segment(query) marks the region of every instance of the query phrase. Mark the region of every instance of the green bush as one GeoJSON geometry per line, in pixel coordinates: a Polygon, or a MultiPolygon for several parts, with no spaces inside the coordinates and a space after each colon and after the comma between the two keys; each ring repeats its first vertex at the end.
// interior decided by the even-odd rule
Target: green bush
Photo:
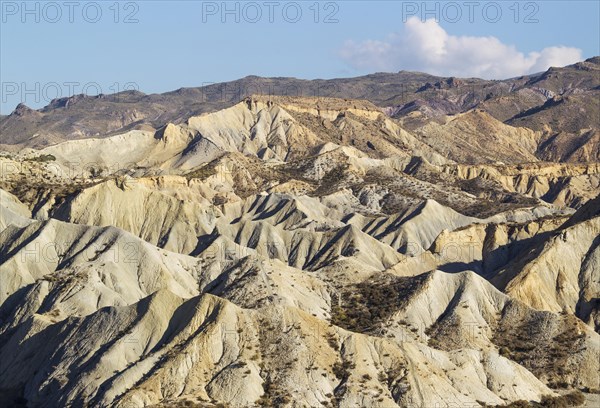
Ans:
{"type": "Polygon", "coordinates": [[[341,380],[346,379],[349,375],[351,370],[355,368],[355,364],[348,361],[344,361],[342,362],[335,362],[332,367],[332,370],[334,374],[337,378],[341,380]]]}
{"type": "Polygon", "coordinates": [[[25,159],[26,161],[39,162],[46,162],[55,161],[56,159],[57,158],[53,155],[49,154],[45,154],[31,158],[25,159]]]}
{"type": "Polygon", "coordinates": [[[496,405],[497,408],[503,407],[504,408],[568,408],[582,405],[585,401],[585,397],[583,393],[577,390],[565,395],[555,396],[546,395],[542,397],[542,399],[539,403],[522,400],[515,401],[507,405],[496,405]]]}
{"type": "Polygon", "coordinates": [[[545,396],[542,399],[540,405],[545,408],[562,408],[578,406],[582,405],[585,401],[585,397],[583,393],[577,390],[567,394],[555,397],[545,396]]]}

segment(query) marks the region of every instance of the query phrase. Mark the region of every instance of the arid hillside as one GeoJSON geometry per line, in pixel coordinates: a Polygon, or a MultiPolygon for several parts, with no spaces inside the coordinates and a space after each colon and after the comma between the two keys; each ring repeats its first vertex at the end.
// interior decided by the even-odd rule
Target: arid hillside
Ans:
{"type": "MultiPolygon", "coordinates": [[[[304,407],[355,408],[489,406],[534,407],[595,406],[600,390],[600,172],[598,134],[598,58],[537,75],[504,81],[446,79],[405,72],[318,83],[335,87],[338,97],[252,95],[235,100],[202,102],[197,96],[207,89],[185,89],[162,95],[122,94],[122,99],[79,97],[56,101],[38,112],[22,106],[0,122],[4,148],[0,154],[0,400],[17,407],[304,407]],[[471,85],[481,86],[485,95],[468,96],[471,85]],[[418,87],[399,96],[396,85],[418,87]]],[[[245,78],[262,83],[316,84],[292,79],[245,78]]]]}

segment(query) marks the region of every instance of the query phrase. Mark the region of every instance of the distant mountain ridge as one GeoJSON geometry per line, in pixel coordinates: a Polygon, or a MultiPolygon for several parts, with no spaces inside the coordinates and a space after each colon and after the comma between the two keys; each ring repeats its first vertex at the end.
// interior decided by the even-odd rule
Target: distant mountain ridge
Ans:
{"type": "Polygon", "coordinates": [[[365,99],[382,108],[406,129],[414,130],[432,121],[443,122],[446,115],[453,115],[476,108],[484,110],[501,122],[542,132],[537,158],[545,160],[578,162],[599,160],[600,118],[600,57],[595,57],[563,68],[550,68],[546,72],[499,81],[476,79],[445,78],[417,72],[379,73],[353,78],[307,80],[281,77],[269,78],[250,76],[238,80],[192,88],[182,88],[168,93],[147,95],[138,91],[127,91],[112,95],[85,96],[79,95],[53,100],[43,109],[33,110],[21,104],[10,115],[0,117],[0,149],[17,150],[23,147],[41,148],[66,140],[102,137],[135,129],[158,129],[169,123],[181,123],[190,117],[228,107],[253,94],[294,96],[333,97],[349,99],[365,99]]]}

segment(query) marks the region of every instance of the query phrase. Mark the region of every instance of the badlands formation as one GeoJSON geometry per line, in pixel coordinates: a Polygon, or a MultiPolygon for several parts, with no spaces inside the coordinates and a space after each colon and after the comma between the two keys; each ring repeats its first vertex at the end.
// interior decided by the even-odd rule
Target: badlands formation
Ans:
{"type": "MultiPolygon", "coordinates": [[[[534,112],[525,105],[522,116],[506,115],[509,96],[490,97],[461,112],[449,113],[427,98],[393,109],[378,100],[253,95],[219,109],[156,126],[148,124],[97,137],[46,137],[46,148],[15,139],[0,160],[0,405],[22,407],[369,407],[595,406],[600,392],[600,179],[598,119],[586,117],[585,129],[531,125],[530,115],[550,115],[546,110],[566,109],[600,85],[572,79],[572,69],[588,73],[598,64],[595,60],[531,79],[538,86],[564,77],[584,90],[534,112]]],[[[18,127],[10,116],[0,124],[7,132],[18,127]]],[[[28,112],[16,113],[26,118],[65,107],[28,112]]],[[[442,81],[440,86],[454,87],[456,82],[442,81]]]]}

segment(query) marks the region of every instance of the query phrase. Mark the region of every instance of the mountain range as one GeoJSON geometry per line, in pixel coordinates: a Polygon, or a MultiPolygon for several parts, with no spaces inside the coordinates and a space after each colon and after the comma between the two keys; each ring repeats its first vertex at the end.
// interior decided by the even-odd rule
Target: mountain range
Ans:
{"type": "Polygon", "coordinates": [[[414,72],[380,73],[357,78],[325,80],[248,77],[232,82],[151,95],[136,92],[57,99],[38,111],[21,104],[0,122],[0,400],[17,407],[361,407],[500,406],[521,407],[598,406],[600,393],[600,56],[573,65],[504,81],[436,77],[414,72]]]}

